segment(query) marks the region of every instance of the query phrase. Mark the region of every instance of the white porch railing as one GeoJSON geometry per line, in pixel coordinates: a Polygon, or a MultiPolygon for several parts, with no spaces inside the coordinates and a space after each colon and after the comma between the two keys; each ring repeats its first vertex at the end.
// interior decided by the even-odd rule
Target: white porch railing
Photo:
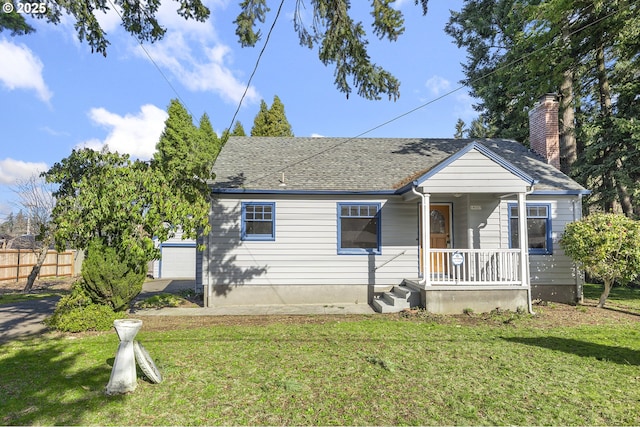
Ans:
{"type": "Polygon", "coordinates": [[[520,249],[430,249],[430,285],[511,285],[515,286],[523,284],[521,276],[520,259],[520,249]]]}

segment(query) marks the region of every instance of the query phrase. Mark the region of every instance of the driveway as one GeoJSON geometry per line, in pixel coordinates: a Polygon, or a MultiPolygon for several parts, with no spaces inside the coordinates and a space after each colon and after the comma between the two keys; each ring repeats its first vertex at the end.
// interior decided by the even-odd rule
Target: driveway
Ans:
{"type": "Polygon", "coordinates": [[[47,329],[43,323],[44,319],[53,313],[54,309],[59,297],[50,297],[46,298],[13,303],[12,304],[0,305],[0,343],[19,338],[23,338],[41,334],[47,329]]]}
{"type": "MultiPolygon", "coordinates": [[[[49,297],[47,298],[37,299],[9,304],[0,305],[0,344],[14,339],[25,338],[41,334],[47,330],[43,322],[45,319],[53,313],[56,304],[60,297],[49,297]]],[[[139,298],[145,298],[154,294],[164,292],[175,293],[185,289],[194,289],[195,285],[193,280],[181,280],[157,279],[147,281],[143,284],[143,288],[139,298]]]]}

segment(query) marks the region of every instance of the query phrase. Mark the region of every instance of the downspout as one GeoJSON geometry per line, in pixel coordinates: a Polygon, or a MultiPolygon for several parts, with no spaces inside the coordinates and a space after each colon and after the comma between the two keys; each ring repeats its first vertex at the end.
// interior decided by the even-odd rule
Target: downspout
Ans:
{"type": "Polygon", "coordinates": [[[413,193],[420,197],[421,201],[420,207],[422,215],[422,224],[419,224],[421,235],[419,246],[419,253],[422,248],[422,265],[423,269],[422,274],[422,278],[418,281],[418,285],[425,286],[427,281],[427,270],[428,272],[427,263],[428,258],[427,256],[427,252],[425,247],[426,243],[426,229],[424,225],[426,220],[425,213],[426,198],[424,194],[417,191],[415,182],[411,189],[413,193]],[[420,243],[422,247],[420,249],[420,243]]]}
{"type": "MultiPolygon", "coordinates": [[[[578,264],[574,262],[575,281],[577,294],[576,297],[576,302],[580,304],[584,303],[583,298],[583,288],[584,284],[583,273],[580,269],[578,264]]],[[[572,201],[573,215],[573,222],[580,220],[582,217],[582,201],[583,195],[579,194],[577,198],[572,201]],[[577,204],[580,210],[576,209],[577,204]]]]}
{"type": "MultiPolygon", "coordinates": [[[[528,281],[527,292],[528,312],[533,315],[537,313],[533,312],[532,301],[531,282],[530,271],[530,265],[528,253],[528,244],[524,253],[526,253],[526,269],[528,281]]],[[[525,226],[527,221],[526,212],[526,196],[533,193],[535,185],[535,181],[531,186],[530,190],[523,192],[524,210],[524,220],[525,226]]],[[[528,243],[527,232],[527,227],[524,227],[525,234],[524,234],[526,242],[528,243]]],[[[524,276],[522,279],[524,280],[524,276]]]]}

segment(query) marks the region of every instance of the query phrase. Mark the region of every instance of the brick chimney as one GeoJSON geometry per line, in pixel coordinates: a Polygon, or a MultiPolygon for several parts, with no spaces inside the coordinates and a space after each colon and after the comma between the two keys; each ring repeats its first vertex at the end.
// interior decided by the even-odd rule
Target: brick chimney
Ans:
{"type": "Polygon", "coordinates": [[[532,150],[543,157],[548,164],[560,169],[559,129],[558,124],[559,103],[556,94],[547,94],[543,96],[529,112],[530,144],[532,150]]]}

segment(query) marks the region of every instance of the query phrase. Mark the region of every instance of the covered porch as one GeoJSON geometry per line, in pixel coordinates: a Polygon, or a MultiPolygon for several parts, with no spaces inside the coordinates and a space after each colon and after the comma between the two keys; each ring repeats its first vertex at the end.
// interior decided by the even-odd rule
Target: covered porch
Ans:
{"type": "Polygon", "coordinates": [[[513,310],[525,308],[531,311],[527,215],[527,195],[533,191],[535,180],[481,145],[472,144],[414,181],[403,195],[404,201],[418,203],[418,241],[419,249],[418,278],[405,280],[404,286],[420,293],[422,306],[433,312],[451,313],[469,309],[485,311],[497,308],[513,310]]]}

